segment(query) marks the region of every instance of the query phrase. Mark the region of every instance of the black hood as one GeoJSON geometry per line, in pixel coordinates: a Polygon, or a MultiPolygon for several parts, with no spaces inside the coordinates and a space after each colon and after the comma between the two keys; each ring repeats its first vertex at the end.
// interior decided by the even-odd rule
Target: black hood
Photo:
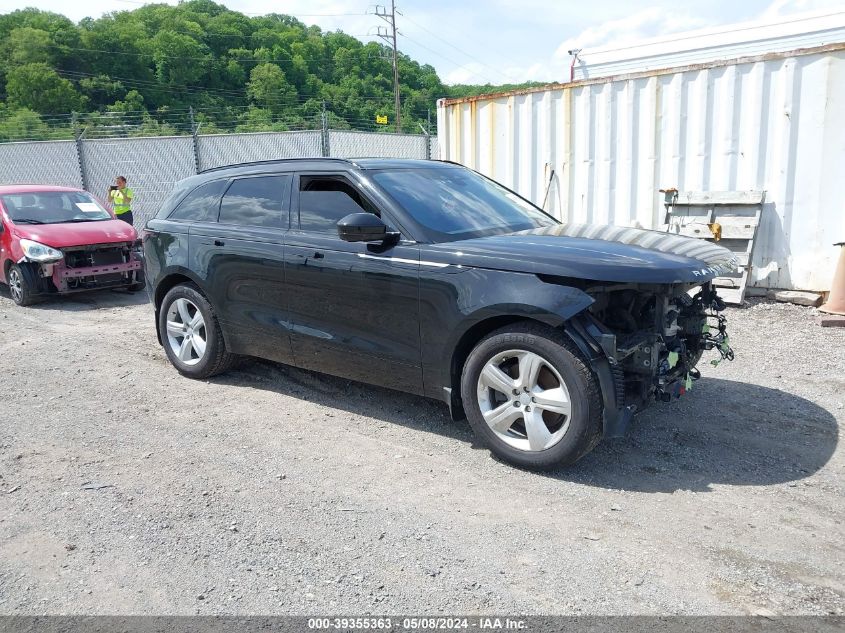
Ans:
{"type": "Polygon", "coordinates": [[[577,224],[564,224],[532,230],[427,246],[426,258],[445,263],[610,282],[671,283],[704,282],[736,269],[736,259],[731,251],[708,241],[649,230],[601,225],[577,224]]]}

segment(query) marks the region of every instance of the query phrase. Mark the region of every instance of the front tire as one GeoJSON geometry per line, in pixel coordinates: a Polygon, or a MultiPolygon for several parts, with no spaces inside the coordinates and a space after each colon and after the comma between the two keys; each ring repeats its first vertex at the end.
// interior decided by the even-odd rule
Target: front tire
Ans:
{"type": "Polygon", "coordinates": [[[143,270],[137,270],[134,275],[134,281],[127,287],[128,291],[133,292],[138,292],[144,290],[146,287],[145,276],[143,270]]]}
{"type": "Polygon", "coordinates": [[[169,360],[180,373],[190,378],[203,379],[222,373],[232,365],[235,356],[227,352],[219,323],[211,305],[195,286],[185,284],[176,286],[166,294],[159,311],[159,324],[163,345],[169,360]]]}
{"type": "Polygon", "coordinates": [[[31,305],[37,301],[37,296],[35,291],[37,286],[37,279],[33,270],[27,265],[22,266],[18,264],[14,264],[9,268],[7,279],[11,298],[17,305],[23,307],[31,305]]]}
{"type": "Polygon", "coordinates": [[[588,453],[600,441],[602,425],[602,400],[597,380],[575,347],[562,332],[535,323],[518,323],[495,331],[480,341],[469,355],[462,374],[461,392],[466,414],[477,437],[497,456],[519,466],[540,470],[570,465],[588,453]]]}

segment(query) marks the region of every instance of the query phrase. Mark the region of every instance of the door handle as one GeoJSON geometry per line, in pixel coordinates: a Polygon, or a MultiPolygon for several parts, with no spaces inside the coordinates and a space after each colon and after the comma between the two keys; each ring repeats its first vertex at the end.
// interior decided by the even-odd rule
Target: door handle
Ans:
{"type": "Polygon", "coordinates": [[[214,246],[221,247],[225,245],[225,243],[221,240],[214,240],[214,246]]]}
{"type": "Polygon", "coordinates": [[[320,259],[324,258],[324,254],[320,252],[315,252],[313,256],[315,260],[316,259],[320,259]]]}

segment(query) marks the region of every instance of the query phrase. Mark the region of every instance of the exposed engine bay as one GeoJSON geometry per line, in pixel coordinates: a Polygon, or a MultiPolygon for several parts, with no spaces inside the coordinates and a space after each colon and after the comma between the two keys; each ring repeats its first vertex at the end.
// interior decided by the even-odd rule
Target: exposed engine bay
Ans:
{"type": "Polygon", "coordinates": [[[710,362],[716,364],[724,359],[733,360],[733,351],[730,347],[725,318],[721,313],[726,306],[709,283],[703,286],[687,284],[647,286],[637,284],[611,285],[585,289],[596,301],[588,310],[601,333],[599,341],[610,362],[617,388],[618,406],[633,406],[639,410],[653,400],[668,401],[685,393],[700,376],[696,366],[706,351],[716,350],[720,357],[710,362]]]}

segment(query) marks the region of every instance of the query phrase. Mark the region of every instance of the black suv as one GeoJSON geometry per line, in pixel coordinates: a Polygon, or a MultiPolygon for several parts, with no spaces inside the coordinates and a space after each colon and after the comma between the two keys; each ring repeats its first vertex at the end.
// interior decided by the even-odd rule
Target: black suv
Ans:
{"type": "Polygon", "coordinates": [[[180,182],[144,235],[148,284],[154,304],[159,340],[179,373],[203,379],[228,369],[236,355],[255,356],[446,401],[456,419],[466,416],[479,438],[499,456],[519,465],[542,468],[572,463],[587,453],[604,436],[620,436],[633,413],[653,400],[667,400],[683,393],[698,376],[695,366],[704,350],[715,348],[729,357],[721,303],[709,281],[736,266],[731,251],[705,241],[631,228],[563,224],[508,189],[467,168],[444,161],[303,159],[244,164],[210,170],[180,182]]]}

